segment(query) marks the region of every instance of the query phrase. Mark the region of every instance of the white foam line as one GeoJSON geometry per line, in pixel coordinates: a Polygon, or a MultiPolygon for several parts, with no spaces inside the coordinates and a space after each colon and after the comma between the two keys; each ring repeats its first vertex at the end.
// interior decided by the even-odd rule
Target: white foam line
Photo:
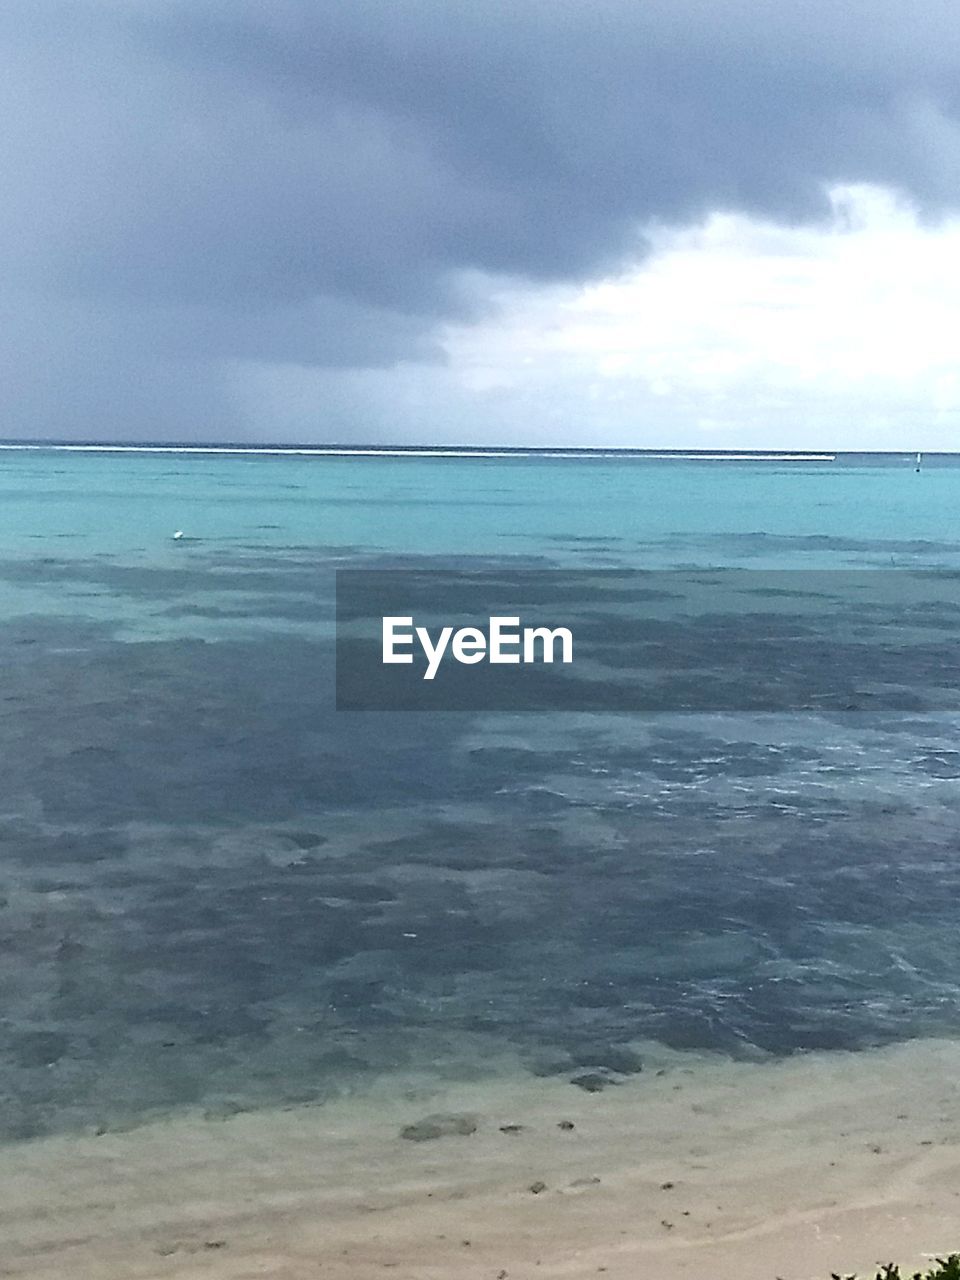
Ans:
{"type": "Polygon", "coordinates": [[[635,453],[624,450],[605,452],[515,450],[479,450],[306,447],[286,448],[268,447],[84,444],[0,443],[0,450],[111,453],[157,453],[161,454],[244,455],[339,457],[442,458],[533,458],[603,460],[630,458],[654,460],[813,462],[819,461],[832,462],[837,458],[834,454],[713,454],[689,453],[635,453]]]}

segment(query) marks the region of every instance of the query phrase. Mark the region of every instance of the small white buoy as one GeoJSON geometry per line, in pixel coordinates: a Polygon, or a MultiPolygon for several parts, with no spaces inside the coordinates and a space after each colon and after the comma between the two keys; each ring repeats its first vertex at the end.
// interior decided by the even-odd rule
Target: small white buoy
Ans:
{"type": "Polygon", "coordinates": [[[174,532],[173,537],[174,540],[179,540],[183,538],[184,534],[182,530],[178,530],[174,532]]]}

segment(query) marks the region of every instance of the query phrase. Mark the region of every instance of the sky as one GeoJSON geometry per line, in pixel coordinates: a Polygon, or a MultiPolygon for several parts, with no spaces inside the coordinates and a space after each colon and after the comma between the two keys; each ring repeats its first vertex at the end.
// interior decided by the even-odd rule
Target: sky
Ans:
{"type": "Polygon", "coordinates": [[[13,438],[575,445],[700,448],[960,449],[960,90],[960,11],[953,0],[806,0],[802,6],[749,0],[71,0],[5,0],[0,15],[0,435],[13,438]]]}

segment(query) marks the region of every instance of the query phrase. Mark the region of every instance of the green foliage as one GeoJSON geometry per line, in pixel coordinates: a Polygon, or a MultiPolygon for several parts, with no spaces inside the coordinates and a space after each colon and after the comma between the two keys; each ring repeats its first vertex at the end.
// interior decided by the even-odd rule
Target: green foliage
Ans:
{"type": "MultiPolygon", "coordinates": [[[[946,1259],[937,1259],[937,1266],[924,1274],[916,1272],[911,1276],[903,1276],[899,1267],[893,1264],[887,1264],[876,1274],[876,1280],[960,1280],[960,1254],[952,1254],[946,1259]]],[[[832,1273],[832,1280],[857,1280],[856,1275],[843,1277],[836,1273],[832,1273]]]]}

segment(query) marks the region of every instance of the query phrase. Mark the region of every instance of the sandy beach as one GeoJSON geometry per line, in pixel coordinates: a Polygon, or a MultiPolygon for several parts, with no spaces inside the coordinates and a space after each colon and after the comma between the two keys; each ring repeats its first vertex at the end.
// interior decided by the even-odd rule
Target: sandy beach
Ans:
{"type": "Polygon", "coordinates": [[[710,1277],[714,1280],[826,1280],[832,1270],[863,1273],[884,1259],[917,1265],[960,1244],[960,1044],[928,1040],[866,1053],[808,1055],[777,1063],[695,1062],[648,1049],[645,1071],[593,1095],[562,1080],[515,1076],[434,1090],[417,1083],[323,1106],[243,1114],[220,1120],[183,1116],[120,1133],[55,1137],[6,1146],[0,1154],[0,1275],[22,1277],[236,1279],[253,1277],[433,1280],[454,1275],[477,1280],[604,1276],[610,1279],[710,1277]],[[418,1140],[400,1134],[433,1115],[435,1127],[474,1130],[418,1140]]]}

